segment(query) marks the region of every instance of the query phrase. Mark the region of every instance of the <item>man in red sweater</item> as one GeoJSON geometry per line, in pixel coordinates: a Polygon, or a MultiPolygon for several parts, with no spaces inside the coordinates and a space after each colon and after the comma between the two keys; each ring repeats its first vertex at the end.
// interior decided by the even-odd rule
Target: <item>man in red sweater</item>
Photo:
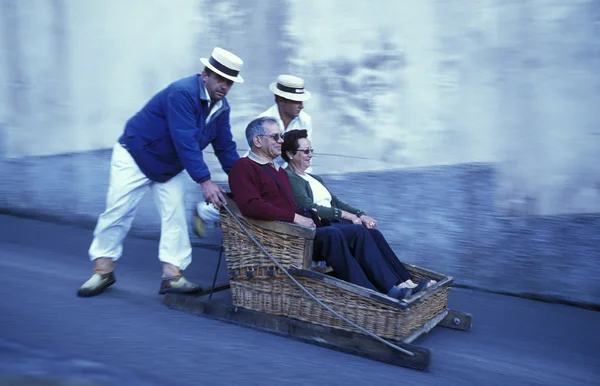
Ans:
{"type": "MultiPolygon", "coordinates": [[[[308,227],[315,227],[313,220],[298,214],[288,175],[274,160],[281,155],[281,146],[283,142],[283,134],[276,119],[271,117],[260,117],[250,122],[246,129],[246,138],[251,149],[249,155],[236,161],[229,174],[229,184],[235,201],[243,216],[266,221],[284,221],[308,227]]],[[[401,299],[411,295],[411,289],[399,286],[404,280],[391,271],[368,231],[360,225],[330,226],[317,228],[313,248],[315,260],[325,260],[341,279],[401,299]]]]}

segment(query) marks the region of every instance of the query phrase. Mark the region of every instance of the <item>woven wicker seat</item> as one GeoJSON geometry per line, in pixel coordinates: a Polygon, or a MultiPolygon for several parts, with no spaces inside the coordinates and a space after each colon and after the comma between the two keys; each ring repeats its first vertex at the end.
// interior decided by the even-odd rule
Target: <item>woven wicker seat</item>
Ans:
{"type": "MultiPolygon", "coordinates": [[[[408,342],[434,326],[430,321],[443,319],[447,312],[447,304],[452,278],[418,267],[405,264],[416,280],[431,279],[438,281],[435,285],[403,301],[398,301],[380,293],[335,278],[311,269],[315,230],[293,224],[274,221],[269,222],[250,219],[242,216],[235,202],[228,198],[228,208],[266,250],[305,287],[320,300],[356,324],[380,336],[391,340],[408,342]]],[[[221,225],[223,237],[223,245],[232,293],[233,305],[272,315],[281,315],[324,326],[355,332],[360,332],[325,309],[298,288],[245,233],[234,218],[225,210],[221,210],[221,225]]]]}

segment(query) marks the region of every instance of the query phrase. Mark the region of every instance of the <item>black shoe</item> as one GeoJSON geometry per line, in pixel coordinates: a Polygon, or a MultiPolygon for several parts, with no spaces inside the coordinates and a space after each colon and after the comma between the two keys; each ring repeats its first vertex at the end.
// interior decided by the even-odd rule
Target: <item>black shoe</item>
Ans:
{"type": "Polygon", "coordinates": [[[90,279],[84,283],[78,291],[76,296],[83,297],[90,297],[98,295],[102,293],[106,289],[115,283],[116,279],[113,272],[109,272],[111,273],[100,275],[102,274],[94,273],[90,279]]]}
{"type": "Polygon", "coordinates": [[[388,290],[387,296],[389,296],[398,300],[402,300],[411,296],[413,292],[410,288],[400,288],[396,286],[394,286],[389,292],[388,290]]]}

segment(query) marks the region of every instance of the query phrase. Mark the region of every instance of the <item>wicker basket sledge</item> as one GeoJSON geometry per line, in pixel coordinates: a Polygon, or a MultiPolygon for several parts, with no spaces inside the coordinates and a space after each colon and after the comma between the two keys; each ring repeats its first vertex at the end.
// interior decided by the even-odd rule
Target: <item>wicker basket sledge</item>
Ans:
{"type": "MultiPolygon", "coordinates": [[[[394,341],[408,341],[420,331],[427,332],[431,320],[440,320],[447,312],[448,297],[453,278],[418,267],[404,264],[417,280],[432,279],[438,281],[435,285],[400,302],[380,293],[311,270],[314,230],[288,223],[259,221],[243,217],[232,200],[228,198],[228,208],[249,231],[256,240],[301,284],[324,303],[354,323],[381,337],[394,341]]],[[[229,274],[233,305],[268,314],[285,316],[307,322],[357,333],[361,332],[340,319],[313,300],[292,282],[247,235],[234,218],[222,209],[221,218],[224,251],[229,274]]]]}

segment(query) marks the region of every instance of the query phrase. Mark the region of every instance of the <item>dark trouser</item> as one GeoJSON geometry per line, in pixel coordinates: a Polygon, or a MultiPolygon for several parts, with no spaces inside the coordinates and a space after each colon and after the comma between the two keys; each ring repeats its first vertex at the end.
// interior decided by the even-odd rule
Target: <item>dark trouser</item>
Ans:
{"type": "Polygon", "coordinates": [[[412,279],[412,275],[410,273],[402,263],[387,242],[383,235],[379,230],[375,229],[367,229],[375,241],[379,250],[384,258],[390,270],[398,277],[400,282],[403,282],[412,279]]]}
{"type": "Polygon", "coordinates": [[[332,267],[336,274],[343,280],[374,290],[386,293],[395,285],[410,278],[410,274],[398,260],[380,232],[374,233],[361,225],[355,225],[339,223],[334,223],[330,226],[316,229],[313,253],[315,260],[325,260],[328,266],[332,267]]]}

